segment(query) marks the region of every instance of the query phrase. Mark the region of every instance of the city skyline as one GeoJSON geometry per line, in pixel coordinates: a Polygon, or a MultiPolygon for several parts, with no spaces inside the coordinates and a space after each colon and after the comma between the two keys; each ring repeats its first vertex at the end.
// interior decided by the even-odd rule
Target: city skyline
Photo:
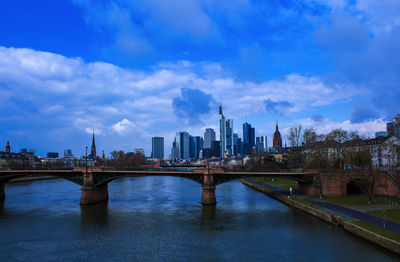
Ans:
{"type": "Polygon", "coordinates": [[[271,144],[275,125],[278,120],[284,142],[289,128],[301,124],[304,128],[314,127],[320,134],[338,127],[373,137],[375,132],[385,130],[385,123],[397,114],[400,93],[399,64],[400,55],[398,14],[400,5],[397,1],[387,1],[382,5],[369,1],[302,1],[301,5],[276,2],[270,4],[253,1],[206,2],[194,1],[184,3],[174,2],[174,12],[168,12],[167,4],[139,1],[105,1],[103,5],[84,0],[27,2],[19,0],[5,0],[0,6],[0,33],[0,85],[1,103],[4,109],[1,115],[0,145],[5,146],[9,140],[13,149],[33,148],[41,155],[70,148],[76,155],[84,155],[85,146],[90,146],[93,128],[96,134],[96,147],[108,153],[119,148],[128,152],[143,147],[148,156],[151,151],[151,137],[158,136],[165,138],[165,144],[170,146],[177,130],[185,130],[194,136],[201,136],[207,127],[213,128],[219,135],[217,107],[222,98],[225,115],[234,120],[234,132],[240,134],[241,123],[248,122],[257,129],[255,136],[266,136],[271,144]]]}

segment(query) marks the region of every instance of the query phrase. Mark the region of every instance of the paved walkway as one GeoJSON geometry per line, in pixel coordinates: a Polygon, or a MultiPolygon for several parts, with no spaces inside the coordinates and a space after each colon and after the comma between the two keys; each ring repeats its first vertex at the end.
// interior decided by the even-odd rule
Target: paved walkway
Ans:
{"type": "MultiPolygon", "coordinates": [[[[361,212],[351,208],[334,204],[307,196],[303,195],[296,195],[296,196],[309,202],[319,206],[333,211],[337,213],[345,216],[355,220],[361,220],[368,223],[381,227],[396,233],[400,234],[400,224],[384,219],[373,216],[363,212],[361,212]]],[[[248,181],[268,188],[278,192],[282,195],[286,196],[289,195],[289,191],[259,182],[257,182],[251,179],[245,179],[248,181]]]]}

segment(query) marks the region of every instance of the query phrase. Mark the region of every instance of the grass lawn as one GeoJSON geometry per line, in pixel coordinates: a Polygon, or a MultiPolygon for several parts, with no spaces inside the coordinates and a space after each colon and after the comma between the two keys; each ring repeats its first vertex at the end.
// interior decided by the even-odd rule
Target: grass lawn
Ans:
{"type": "MultiPolygon", "coordinates": [[[[364,205],[368,205],[368,196],[366,195],[347,195],[349,196],[328,197],[323,197],[323,200],[334,204],[342,205],[347,206],[364,205]]],[[[385,196],[380,195],[372,196],[373,202],[371,205],[382,206],[382,202],[385,198],[385,196]]],[[[397,202],[400,206],[400,198],[395,197],[387,196],[387,203],[391,202],[395,203],[397,202]]]]}
{"type": "Polygon", "coordinates": [[[304,204],[302,205],[308,206],[315,209],[320,209],[322,208],[318,206],[304,200],[293,197],[290,198],[290,199],[295,202],[299,203],[300,204],[304,204]]]}
{"type": "Polygon", "coordinates": [[[352,224],[356,225],[373,232],[377,234],[393,240],[400,242],[400,234],[398,234],[388,230],[384,230],[383,228],[367,223],[363,221],[351,221],[352,224]]]}
{"type": "Polygon", "coordinates": [[[287,190],[289,190],[289,189],[291,186],[293,190],[295,190],[299,187],[298,186],[297,182],[289,179],[283,178],[265,177],[254,177],[256,178],[251,178],[255,181],[263,183],[287,190]]]}
{"type": "MultiPolygon", "coordinates": [[[[385,211],[384,218],[391,221],[395,222],[400,223],[400,209],[386,209],[385,211]]],[[[376,210],[372,211],[370,211],[367,213],[378,217],[383,217],[382,212],[382,210],[376,210]]]]}

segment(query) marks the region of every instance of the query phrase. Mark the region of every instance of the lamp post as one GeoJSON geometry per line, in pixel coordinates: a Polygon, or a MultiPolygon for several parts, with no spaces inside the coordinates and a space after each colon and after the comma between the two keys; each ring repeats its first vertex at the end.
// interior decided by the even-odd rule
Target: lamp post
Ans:
{"type": "Polygon", "coordinates": [[[88,159],[87,160],[88,154],[88,146],[86,146],[86,150],[85,163],[86,171],[86,175],[87,177],[88,169],[88,165],[87,161],[88,159]]]}

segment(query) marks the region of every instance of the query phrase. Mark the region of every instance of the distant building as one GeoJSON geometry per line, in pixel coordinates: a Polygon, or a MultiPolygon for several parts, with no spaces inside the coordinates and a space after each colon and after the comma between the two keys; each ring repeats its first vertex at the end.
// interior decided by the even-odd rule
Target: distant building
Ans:
{"type": "Polygon", "coordinates": [[[211,152],[211,156],[214,157],[221,157],[220,153],[221,153],[220,145],[220,141],[213,141],[212,143],[211,152]]]}
{"type": "Polygon", "coordinates": [[[400,138],[400,115],[398,115],[398,116],[394,118],[392,122],[388,122],[387,125],[387,137],[396,136],[394,137],[400,138]]]}
{"type": "Polygon", "coordinates": [[[226,153],[229,155],[233,155],[233,119],[229,119],[227,120],[223,114],[222,110],[222,106],[219,107],[220,123],[220,151],[221,149],[220,156],[223,157],[226,153]]]}
{"type": "Polygon", "coordinates": [[[234,156],[238,155],[238,139],[239,141],[238,135],[239,134],[235,133],[233,135],[233,155],[236,155],[234,156]]]}
{"type": "Polygon", "coordinates": [[[7,143],[5,151],[6,153],[10,153],[11,151],[10,143],[8,140],[7,143]]]}
{"type": "Polygon", "coordinates": [[[276,121],[276,129],[274,133],[273,140],[273,148],[277,149],[281,149],[282,147],[282,140],[281,135],[278,129],[278,124],[276,121]]]}
{"type": "Polygon", "coordinates": [[[92,144],[91,149],[90,158],[95,159],[97,156],[97,154],[95,142],[95,134],[93,130],[93,132],[92,144]]]}
{"type": "Polygon", "coordinates": [[[268,136],[262,136],[260,137],[263,149],[263,152],[268,152],[267,137],[268,136]]]}
{"type": "Polygon", "coordinates": [[[210,148],[203,148],[202,151],[202,157],[203,159],[207,159],[211,158],[212,154],[212,149],[210,148]]]}
{"type": "Polygon", "coordinates": [[[152,137],[152,150],[151,157],[154,158],[159,159],[163,159],[164,157],[164,137],[152,137]]]}
{"type": "Polygon", "coordinates": [[[136,148],[135,150],[134,148],[134,153],[137,154],[139,153],[143,155],[144,156],[145,156],[145,152],[144,149],[140,148],[136,148]]]}
{"type": "Polygon", "coordinates": [[[47,158],[58,158],[59,157],[59,153],[57,152],[48,152],[47,154],[47,158]]]}
{"type": "Polygon", "coordinates": [[[173,143],[173,147],[172,152],[174,156],[173,158],[175,159],[184,160],[188,160],[190,157],[190,144],[189,133],[187,132],[176,132],[176,135],[173,143]]]}
{"type": "Polygon", "coordinates": [[[238,151],[237,150],[238,154],[243,155],[243,143],[241,138],[238,138],[238,146],[237,144],[238,149],[237,147],[238,151]]]}
{"type": "Polygon", "coordinates": [[[264,149],[263,140],[262,142],[262,137],[256,137],[255,152],[258,154],[262,154],[264,151],[265,153],[264,149]]]}
{"type": "Polygon", "coordinates": [[[204,148],[208,148],[211,149],[211,143],[216,140],[216,136],[215,132],[212,128],[208,128],[205,130],[204,137],[204,148]]]}
{"type": "Polygon", "coordinates": [[[243,125],[243,155],[250,155],[250,154],[253,150],[254,147],[255,149],[255,129],[251,127],[252,126],[248,123],[246,121],[243,125]]]}
{"type": "Polygon", "coordinates": [[[387,136],[387,132],[385,131],[380,131],[375,133],[375,138],[382,137],[386,137],[387,136]]]}
{"type": "Polygon", "coordinates": [[[70,149],[65,149],[64,152],[64,160],[66,167],[73,167],[74,165],[74,157],[72,153],[72,150],[70,149]]]}
{"type": "Polygon", "coordinates": [[[199,159],[199,154],[202,149],[203,149],[203,145],[204,141],[202,137],[198,136],[189,136],[189,140],[190,145],[189,148],[190,152],[189,154],[191,159],[199,159]]]}
{"type": "Polygon", "coordinates": [[[64,158],[69,158],[73,157],[72,150],[70,149],[65,149],[64,152],[64,158]]]}

